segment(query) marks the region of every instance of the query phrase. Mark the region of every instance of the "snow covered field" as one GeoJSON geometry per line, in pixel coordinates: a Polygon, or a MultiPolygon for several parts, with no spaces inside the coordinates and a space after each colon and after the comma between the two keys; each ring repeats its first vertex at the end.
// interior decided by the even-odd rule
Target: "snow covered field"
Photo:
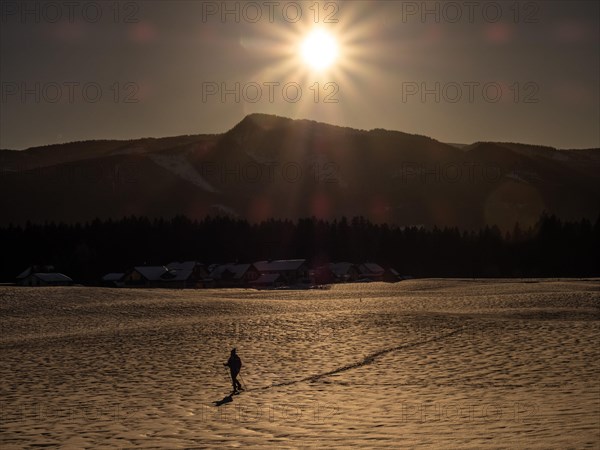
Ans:
{"type": "Polygon", "coordinates": [[[202,448],[232,447],[315,448],[387,447],[394,448],[600,448],[600,280],[412,280],[394,284],[383,283],[336,285],[329,290],[297,291],[211,290],[184,291],[83,288],[30,288],[0,287],[0,445],[2,449],[47,447],[82,448],[202,448]],[[228,398],[231,386],[224,363],[234,345],[243,361],[242,378],[248,391],[228,398]]]}

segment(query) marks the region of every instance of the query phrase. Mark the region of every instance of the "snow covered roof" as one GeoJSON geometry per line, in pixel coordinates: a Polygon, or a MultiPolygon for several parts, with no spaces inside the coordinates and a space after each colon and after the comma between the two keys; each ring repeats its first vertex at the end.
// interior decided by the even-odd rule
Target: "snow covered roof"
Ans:
{"type": "Polygon", "coordinates": [[[61,273],[36,273],[32,275],[43,281],[48,282],[72,282],[73,280],[69,277],[61,273]]]}
{"type": "Polygon", "coordinates": [[[280,276],[280,274],[275,273],[273,274],[261,274],[259,278],[255,280],[250,282],[250,284],[272,284],[276,282],[280,276]]]}
{"type": "Polygon", "coordinates": [[[170,263],[165,266],[169,269],[190,270],[190,271],[194,269],[199,263],[195,261],[189,261],[181,262],[175,261],[170,263]]]}
{"type": "Polygon", "coordinates": [[[360,269],[361,274],[381,274],[385,271],[384,268],[379,265],[375,263],[365,263],[360,265],[359,269],[360,269]]]}
{"type": "Polygon", "coordinates": [[[137,266],[133,268],[136,271],[149,281],[158,281],[162,279],[161,276],[168,272],[167,268],[163,266],[137,266]]]}
{"type": "Polygon", "coordinates": [[[354,265],[354,264],[347,262],[340,262],[338,263],[330,263],[329,266],[330,270],[337,276],[340,277],[348,274],[350,270],[354,265]]]}
{"type": "Polygon", "coordinates": [[[179,269],[173,268],[175,269],[170,269],[164,273],[161,277],[162,280],[169,281],[184,281],[188,280],[193,273],[193,269],[185,268],[179,269]]]}
{"type": "Polygon", "coordinates": [[[251,266],[251,264],[235,264],[231,263],[229,264],[225,264],[219,265],[214,268],[210,274],[211,278],[213,278],[218,280],[224,278],[242,279],[245,274],[251,266]]]}
{"type": "Polygon", "coordinates": [[[35,266],[30,266],[17,276],[17,279],[23,279],[34,273],[54,273],[54,266],[49,265],[45,265],[41,266],[33,265],[35,266]]]}
{"type": "Polygon", "coordinates": [[[122,277],[123,279],[124,273],[109,273],[105,275],[102,278],[103,281],[120,281],[122,277]]]}
{"type": "Polygon", "coordinates": [[[292,259],[288,260],[281,260],[265,261],[261,261],[254,263],[255,267],[261,272],[276,271],[291,271],[299,269],[306,260],[304,259],[292,259]]]}
{"type": "Polygon", "coordinates": [[[17,279],[21,279],[25,278],[31,274],[32,274],[32,269],[33,268],[29,267],[17,276],[17,279]]]}
{"type": "Polygon", "coordinates": [[[201,263],[194,261],[190,261],[180,262],[176,261],[170,263],[166,266],[169,271],[162,276],[163,280],[182,281],[188,280],[194,271],[197,266],[201,265],[201,263]]]}

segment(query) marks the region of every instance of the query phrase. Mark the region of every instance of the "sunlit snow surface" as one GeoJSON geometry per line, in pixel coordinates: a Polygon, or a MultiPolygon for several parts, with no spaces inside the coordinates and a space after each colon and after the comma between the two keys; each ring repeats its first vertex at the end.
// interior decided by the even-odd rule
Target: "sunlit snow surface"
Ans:
{"type": "Polygon", "coordinates": [[[3,450],[39,445],[73,448],[176,448],[197,447],[350,448],[354,446],[412,448],[598,448],[600,412],[600,282],[553,280],[414,280],[393,284],[352,284],[311,291],[200,290],[173,291],[84,288],[28,288],[0,287],[0,403],[0,444],[3,450]],[[227,400],[231,384],[224,363],[234,345],[243,361],[242,379],[248,390],[227,400]]]}

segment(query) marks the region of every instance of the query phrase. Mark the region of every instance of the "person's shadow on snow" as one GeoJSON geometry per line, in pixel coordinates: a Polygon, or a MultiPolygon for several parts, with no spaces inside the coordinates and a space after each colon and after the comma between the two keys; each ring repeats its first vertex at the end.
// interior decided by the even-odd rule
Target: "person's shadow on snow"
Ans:
{"type": "Polygon", "coordinates": [[[230,394],[226,396],[221,400],[217,401],[214,402],[215,406],[219,407],[220,406],[227,403],[233,402],[233,397],[232,399],[233,394],[230,394]]]}

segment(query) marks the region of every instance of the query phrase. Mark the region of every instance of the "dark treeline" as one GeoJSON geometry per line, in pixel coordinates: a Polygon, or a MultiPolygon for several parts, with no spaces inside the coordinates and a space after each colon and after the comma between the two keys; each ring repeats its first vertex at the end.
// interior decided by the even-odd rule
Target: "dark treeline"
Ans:
{"type": "Polygon", "coordinates": [[[94,284],[104,273],[125,271],[135,265],[162,265],[172,261],[195,260],[209,264],[223,262],[251,262],[268,259],[293,258],[307,258],[313,267],[331,261],[365,262],[370,261],[393,267],[402,274],[418,277],[521,277],[600,276],[600,216],[594,225],[586,219],[576,222],[563,222],[553,216],[543,215],[535,227],[524,230],[517,224],[510,233],[502,233],[497,227],[487,227],[477,232],[464,232],[454,228],[437,229],[407,228],[372,223],[360,217],[349,220],[344,218],[330,222],[314,219],[302,219],[296,222],[284,220],[271,220],[257,224],[225,217],[208,217],[201,221],[193,221],[181,216],[168,220],[131,217],[120,220],[97,220],[84,224],[53,224],[0,227],[1,257],[0,276],[4,282],[12,282],[20,271],[33,264],[51,264],[78,282],[94,284]]]}

